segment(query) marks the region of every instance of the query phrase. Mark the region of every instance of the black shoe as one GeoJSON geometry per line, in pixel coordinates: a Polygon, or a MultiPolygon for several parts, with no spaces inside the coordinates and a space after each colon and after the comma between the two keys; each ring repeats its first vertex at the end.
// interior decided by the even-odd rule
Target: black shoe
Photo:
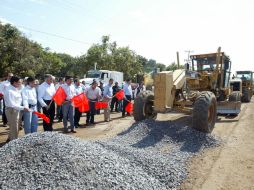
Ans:
{"type": "Polygon", "coordinates": [[[77,133],[77,131],[73,130],[71,130],[71,133],[77,133]]]}

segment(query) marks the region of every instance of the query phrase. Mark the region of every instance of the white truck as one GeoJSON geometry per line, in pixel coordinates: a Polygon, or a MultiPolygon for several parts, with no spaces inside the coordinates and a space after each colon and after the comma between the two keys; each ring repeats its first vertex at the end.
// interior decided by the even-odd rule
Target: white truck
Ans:
{"type": "Polygon", "coordinates": [[[98,82],[102,81],[101,82],[105,85],[106,84],[108,84],[110,78],[111,78],[115,81],[113,82],[118,82],[120,86],[123,82],[123,73],[121,72],[116,71],[102,70],[89,70],[86,76],[86,78],[79,80],[82,81],[80,82],[85,81],[85,85],[88,86],[95,80],[98,82]]]}

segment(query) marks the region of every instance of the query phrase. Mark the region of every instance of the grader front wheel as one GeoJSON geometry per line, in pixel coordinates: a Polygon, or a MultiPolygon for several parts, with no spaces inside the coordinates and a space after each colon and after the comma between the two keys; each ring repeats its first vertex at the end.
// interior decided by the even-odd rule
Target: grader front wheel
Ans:
{"type": "Polygon", "coordinates": [[[147,119],[156,119],[157,115],[158,114],[154,112],[153,103],[154,105],[154,96],[153,92],[149,91],[145,91],[140,93],[139,94],[136,98],[135,97],[134,104],[133,114],[135,121],[141,121],[147,119]]]}
{"type": "Polygon", "coordinates": [[[193,128],[195,128],[197,130],[207,133],[211,133],[214,127],[216,121],[217,115],[217,106],[216,99],[215,95],[212,92],[206,91],[202,92],[201,92],[199,96],[197,98],[194,104],[193,113],[193,128]]]}

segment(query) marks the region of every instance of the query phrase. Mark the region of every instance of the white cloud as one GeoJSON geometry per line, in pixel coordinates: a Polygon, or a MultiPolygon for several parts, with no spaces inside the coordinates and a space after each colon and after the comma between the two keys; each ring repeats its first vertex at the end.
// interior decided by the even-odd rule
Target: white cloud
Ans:
{"type": "Polygon", "coordinates": [[[7,19],[3,18],[0,17],[0,21],[3,25],[8,24],[14,25],[12,22],[7,19]]]}

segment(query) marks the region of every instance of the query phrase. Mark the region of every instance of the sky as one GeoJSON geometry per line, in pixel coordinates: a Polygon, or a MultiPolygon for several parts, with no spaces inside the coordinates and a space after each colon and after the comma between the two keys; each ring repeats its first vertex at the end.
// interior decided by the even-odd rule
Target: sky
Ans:
{"type": "Polygon", "coordinates": [[[17,27],[29,38],[39,43],[44,47],[48,47],[53,51],[70,54],[74,56],[85,54],[87,50],[93,43],[100,43],[102,35],[109,35],[112,41],[116,41],[119,46],[128,46],[137,53],[149,59],[154,59],[158,62],[168,65],[176,60],[176,52],[180,52],[180,63],[183,64],[188,57],[187,51],[191,51],[191,54],[213,53],[220,46],[225,53],[230,56],[232,63],[232,70],[250,70],[254,71],[254,61],[252,57],[254,53],[254,0],[0,0],[0,21],[6,23],[10,23],[17,27]],[[44,34],[44,32],[70,39],[69,40],[44,34]]]}

